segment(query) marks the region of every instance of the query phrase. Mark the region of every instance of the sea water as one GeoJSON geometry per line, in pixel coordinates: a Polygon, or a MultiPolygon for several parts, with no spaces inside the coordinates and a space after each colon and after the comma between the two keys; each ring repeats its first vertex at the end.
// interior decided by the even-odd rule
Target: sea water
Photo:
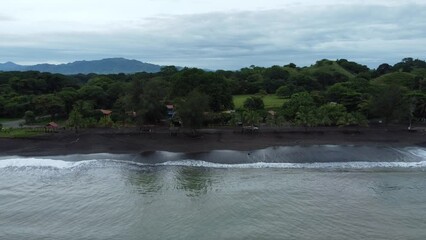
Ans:
{"type": "Polygon", "coordinates": [[[296,146],[271,148],[252,151],[218,151],[188,154],[163,152],[147,152],[136,155],[121,155],[101,154],[46,157],[26,157],[8,156],[0,157],[0,239],[263,239],[426,239],[426,149],[417,147],[407,148],[388,148],[341,146],[296,146]]]}

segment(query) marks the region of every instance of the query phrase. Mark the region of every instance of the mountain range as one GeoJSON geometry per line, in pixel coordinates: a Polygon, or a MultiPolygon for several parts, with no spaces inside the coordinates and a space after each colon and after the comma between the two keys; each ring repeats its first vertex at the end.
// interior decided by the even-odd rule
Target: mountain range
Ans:
{"type": "Polygon", "coordinates": [[[76,74],[87,74],[91,73],[104,74],[129,73],[144,72],[152,73],[159,72],[162,66],[149,63],[142,62],[137,60],[131,60],[123,58],[107,58],[107,59],[88,61],[76,61],[71,63],[61,64],[52,64],[22,65],[16,64],[12,62],[0,63],[0,71],[37,71],[44,72],[57,73],[69,75],[76,74]]]}

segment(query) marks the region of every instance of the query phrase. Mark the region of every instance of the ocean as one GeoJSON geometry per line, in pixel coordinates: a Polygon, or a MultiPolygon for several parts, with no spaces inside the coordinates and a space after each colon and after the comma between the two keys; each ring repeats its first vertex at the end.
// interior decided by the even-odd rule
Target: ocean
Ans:
{"type": "Polygon", "coordinates": [[[23,239],[193,239],[409,239],[426,239],[426,148],[416,147],[404,148],[345,146],[330,145],[326,146],[306,146],[276,147],[251,151],[216,151],[201,153],[146,152],[135,155],[96,154],[41,157],[29,157],[7,156],[0,157],[0,239],[18,240],[23,239]]]}

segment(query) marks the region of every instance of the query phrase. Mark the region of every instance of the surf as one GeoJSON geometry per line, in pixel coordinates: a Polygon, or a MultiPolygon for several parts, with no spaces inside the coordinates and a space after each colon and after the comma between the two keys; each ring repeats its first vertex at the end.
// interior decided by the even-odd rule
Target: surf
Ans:
{"type": "Polygon", "coordinates": [[[274,147],[250,151],[215,150],[210,152],[192,153],[178,153],[159,151],[145,152],[135,155],[117,155],[105,153],[97,154],[37,157],[26,157],[12,156],[0,158],[0,169],[11,168],[37,168],[70,169],[82,167],[97,167],[130,165],[144,167],[169,167],[173,166],[186,167],[225,168],[247,168],[306,169],[333,169],[337,170],[354,169],[372,169],[376,168],[383,169],[395,168],[406,169],[421,169],[426,168],[426,148],[415,147],[405,148],[387,148],[326,145],[322,146],[308,146],[274,147]]]}

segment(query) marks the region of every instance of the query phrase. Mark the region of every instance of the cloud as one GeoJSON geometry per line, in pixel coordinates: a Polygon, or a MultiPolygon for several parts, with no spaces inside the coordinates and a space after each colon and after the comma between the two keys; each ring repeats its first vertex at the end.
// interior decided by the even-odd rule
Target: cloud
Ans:
{"type": "Polygon", "coordinates": [[[9,16],[0,14],[0,22],[6,22],[15,20],[15,19],[9,16]]]}
{"type": "Polygon", "coordinates": [[[299,65],[309,65],[322,58],[345,58],[357,61],[374,67],[383,62],[394,62],[408,56],[423,58],[420,54],[426,52],[426,5],[413,3],[407,4],[391,3],[387,5],[358,4],[330,5],[311,7],[287,8],[259,11],[233,11],[180,15],[166,15],[137,19],[119,21],[96,25],[88,29],[72,30],[72,25],[41,32],[23,33],[1,32],[0,48],[4,54],[0,60],[35,61],[71,61],[79,59],[93,59],[118,56],[138,59],[155,63],[194,66],[213,69],[219,68],[234,69],[254,64],[261,66],[282,65],[293,62],[299,65]],[[15,59],[3,59],[7,56],[14,57],[7,52],[14,52],[15,59]]]}

